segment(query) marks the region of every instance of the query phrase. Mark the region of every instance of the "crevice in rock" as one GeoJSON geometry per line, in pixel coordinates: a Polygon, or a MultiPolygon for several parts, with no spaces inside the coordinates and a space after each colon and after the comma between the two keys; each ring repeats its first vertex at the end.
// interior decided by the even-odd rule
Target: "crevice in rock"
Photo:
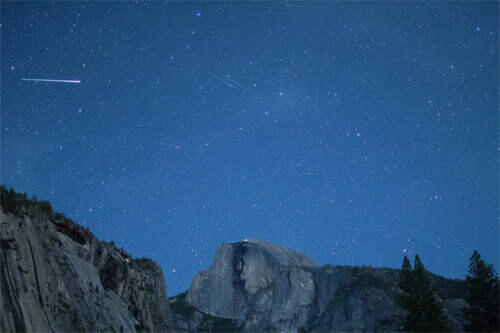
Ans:
{"type": "Polygon", "coordinates": [[[48,316],[45,310],[44,304],[41,291],[40,288],[37,270],[36,264],[34,258],[32,247],[29,239],[27,238],[26,238],[30,250],[33,267],[35,278],[40,304],[41,306],[47,321],[47,323],[51,332],[55,332],[54,331],[51,326],[48,316]]]}
{"type": "Polygon", "coordinates": [[[234,293],[233,294],[233,311],[232,316],[239,316],[240,308],[242,301],[245,285],[245,281],[242,277],[245,265],[244,257],[247,250],[246,244],[239,244],[234,248],[233,261],[233,281],[232,281],[234,293]]]}
{"type": "Polygon", "coordinates": [[[15,240],[13,239],[0,239],[0,249],[4,249],[8,250],[11,249],[15,249],[16,245],[15,244],[15,240]]]}
{"type": "Polygon", "coordinates": [[[245,262],[244,261],[244,256],[247,250],[245,245],[243,244],[239,244],[239,245],[235,247],[235,250],[233,258],[234,258],[233,263],[233,288],[243,290],[244,286],[245,286],[245,282],[242,278],[242,274],[244,269],[245,262]]]}
{"type": "Polygon", "coordinates": [[[3,264],[0,270],[0,281],[5,281],[1,284],[2,294],[6,296],[3,299],[2,309],[9,310],[10,308],[14,324],[15,331],[26,331],[22,313],[17,302],[13,302],[13,297],[18,297],[18,292],[16,284],[11,284],[12,280],[10,276],[9,266],[7,264],[7,253],[3,251],[3,264]]]}

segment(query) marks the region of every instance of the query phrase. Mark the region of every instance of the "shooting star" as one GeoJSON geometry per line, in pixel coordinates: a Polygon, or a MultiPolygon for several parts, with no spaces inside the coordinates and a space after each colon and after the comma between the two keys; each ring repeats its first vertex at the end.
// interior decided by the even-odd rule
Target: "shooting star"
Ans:
{"type": "Polygon", "coordinates": [[[213,73],[209,72],[207,73],[211,75],[211,76],[223,83],[229,87],[233,88],[237,90],[239,89],[232,84],[223,78],[213,73]]]}
{"type": "Polygon", "coordinates": [[[211,72],[208,72],[211,76],[223,83],[229,87],[234,89],[237,90],[245,90],[250,91],[250,89],[249,89],[233,79],[223,77],[215,74],[211,72]]]}
{"type": "Polygon", "coordinates": [[[27,78],[23,78],[20,80],[26,81],[43,82],[47,82],[66,83],[81,83],[81,81],[79,80],[67,80],[49,79],[45,79],[27,78]]]}
{"type": "Polygon", "coordinates": [[[250,89],[246,87],[237,81],[228,77],[227,79],[226,77],[226,80],[234,84],[240,88],[247,91],[250,91],[250,89]]]}

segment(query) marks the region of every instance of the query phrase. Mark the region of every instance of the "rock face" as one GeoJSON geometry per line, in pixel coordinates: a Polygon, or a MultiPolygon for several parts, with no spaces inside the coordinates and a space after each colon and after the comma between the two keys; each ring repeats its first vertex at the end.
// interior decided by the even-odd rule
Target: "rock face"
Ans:
{"type": "MultiPolygon", "coordinates": [[[[214,260],[208,270],[199,272],[195,277],[192,284],[185,297],[174,299],[174,327],[180,331],[197,331],[203,314],[233,320],[239,331],[284,332],[383,331],[398,331],[403,310],[394,302],[398,291],[399,271],[393,269],[332,266],[317,267],[309,258],[297,252],[262,241],[250,240],[228,244],[222,244],[218,247],[214,260]],[[178,308],[185,309],[176,313],[178,308]]],[[[454,331],[461,331],[464,321],[461,315],[461,309],[466,306],[465,302],[457,297],[462,291],[464,282],[448,280],[432,275],[431,277],[438,295],[442,300],[454,331]]]]}
{"type": "Polygon", "coordinates": [[[215,316],[205,313],[186,302],[186,292],[173,297],[169,298],[170,307],[172,311],[175,332],[179,333],[186,332],[238,332],[242,330],[235,319],[224,318],[215,316]]]}
{"type": "Polygon", "coordinates": [[[33,208],[21,213],[5,213],[0,207],[0,331],[58,332],[81,331],[89,332],[118,331],[134,332],[139,331],[172,332],[172,324],[163,274],[159,265],[148,259],[133,259],[123,251],[118,249],[111,243],[101,242],[89,231],[70,221],[59,214],[45,213],[33,208]]]}
{"type": "Polygon", "coordinates": [[[232,244],[223,243],[218,247],[214,261],[208,270],[200,272],[196,275],[187,295],[187,302],[202,311],[215,316],[227,318],[233,318],[245,323],[245,328],[251,330],[266,330],[274,327],[284,331],[291,325],[295,326],[303,324],[307,321],[307,313],[302,309],[311,305],[314,297],[315,286],[312,274],[304,269],[317,267],[312,260],[297,252],[262,241],[250,240],[232,244]],[[270,326],[262,327],[265,322],[270,326]]]}

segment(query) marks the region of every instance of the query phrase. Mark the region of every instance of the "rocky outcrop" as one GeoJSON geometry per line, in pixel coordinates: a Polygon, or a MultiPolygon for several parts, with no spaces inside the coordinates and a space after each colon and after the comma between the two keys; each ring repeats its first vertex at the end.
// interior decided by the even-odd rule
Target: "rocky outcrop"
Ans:
{"type": "Polygon", "coordinates": [[[264,241],[250,240],[231,244],[224,243],[218,246],[214,261],[208,270],[200,272],[196,275],[187,294],[187,302],[202,311],[215,316],[236,319],[239,323],[243,323],[246,330],[264,330],[275,328],[282,330],[287,330],[289,326],[304,325],[307,321],[307,313],[304,309],[312,304],[315,291],[315,286],[312,273],[304,268],[317,268],[314,262],[302,254],[264,241]]]}
{"type": "MultiPolygon", "coordinates": [[[[250,240],[241,242],[219,245],[214,260],[208,270],[197,273],[186,295],[174,297],[174,327],[180,331],[191,332],[201,330],[199,325],[203,314],[234,321],[234,327],[241,331],[280,332],[385,331],[397,331],[404,313],[395,300],[398,293],[399,271],[394,269],[359,267],[331,266],[318,267],[309,258],[295,251],[262,241],[250,240]]],[[[438,295],[442,299],[453,331],[461,331],[463,326],[462,310],[466,303],[459,297],[463,290],[463,282],[430,275],[438,295]]]]}
{"type": "Polygon", "coordinates": [[[399,317],[403,314],[401,309],[396,303],[398,272],[390,269],[375,269],[352,267],[331,267],[327,266],[314,271],[314,279],[317,285],[315,301],[310,311],[311,315],[309,321],[302,329],[315,332],[322,331],[399,331],[399,317]]]}
{"type": "MultiPolygon", "coordinates": [[[[325,266],[314,271],[314,280],[317,285],[316,295],[309,322],[300,329],[311,332],[338,331],[399,331],[404,311],[398,304],[396,300],[399,293],[399,270],[394,269],[348,266],[325,266]]],[[[464,319],[461,311],[467,303],[461,298],[465,293],[465,285],[463,281],[446,279],[431,273],[429,277],[438,297],[443,303],[450,327],[454,332],[463,331],[464,319]]]]}
{"type": "Polygon", "coordinates": [[[0,207],[0,331],[61,332],[79,331],[92,332],[112,331],[121,332],[149,331],[154,332],[172,332],[172,324],[163,274],[159,265],[148,259],[133,259],[122,250],[116,248],[113,243],[101,242],[89,231],[58,214],[44,212],[32,207],[20,212],[5,212],[0,207]]]}
{"type": "Polygon", "coordinates": [[[177,333],[194,332],[240,332],[241,328],[235,319],[218,317],[209,314],[202,311],[187,303],[186,298],[186,292],[173,297],[169,298],[170,307],[172,311],[175,331],[177,333]]]}

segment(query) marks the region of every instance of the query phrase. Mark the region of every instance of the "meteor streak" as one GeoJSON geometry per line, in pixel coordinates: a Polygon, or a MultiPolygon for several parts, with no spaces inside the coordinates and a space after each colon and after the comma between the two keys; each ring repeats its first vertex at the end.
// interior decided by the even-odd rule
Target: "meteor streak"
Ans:
{"type": "Polygon", "coordinates": [[[246,87],[242,85],[242,84],[235,80],[228,77],[223,77],[215,74],[211,72],[208,72],[211,76],[229,87],[234,89],[237,90],[242,90],[251,91],[246,87]]]}
{"type": "Polygon", "coordinates": [[[79,80],[65,80],[49,79],[45,79],[27,78],[23,78],[20,80],[26,81],[43,82],[47,82],[66,83],[81,83],[81,81],[79,80]]]}
{"type": "Polygon", "coordinates": [[[208,72],[211,76],[228,86],[237,90],[238,90],[235,86],[223,78],[213,73],[209,72],[208,72]]]}
{"type": "Polygon", "coordinates": [[[234,84],[235,85],[247,91],[250,91],[250,89],[249,89],[237,81],[228,77],[229,78],[226,78],[227,81],[234,84]]]}

